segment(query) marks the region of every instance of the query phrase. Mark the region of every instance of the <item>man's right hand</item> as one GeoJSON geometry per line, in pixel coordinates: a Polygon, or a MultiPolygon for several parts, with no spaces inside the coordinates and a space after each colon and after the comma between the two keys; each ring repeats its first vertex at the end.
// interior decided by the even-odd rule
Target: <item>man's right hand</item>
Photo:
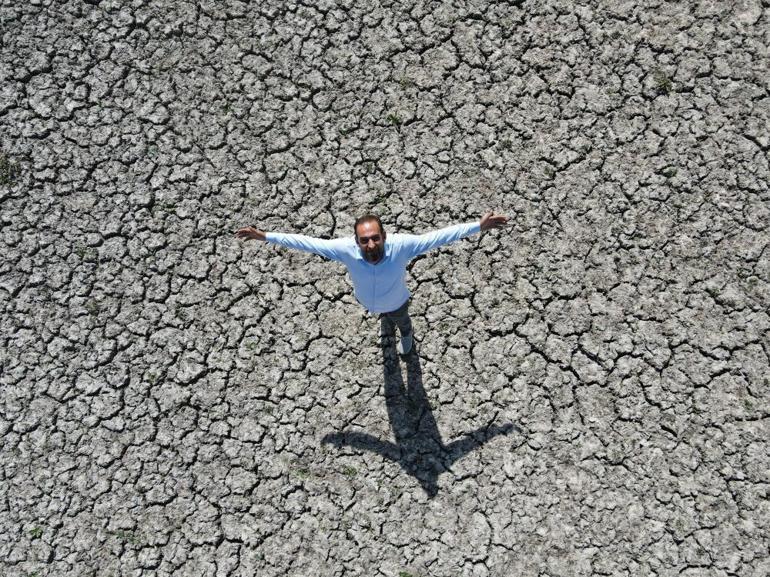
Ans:
{"type": "Polygon", "coordinates": [[[239,228],[235,233],[236,237],[247,240],[254,239],[262,241],[266,241],[266,233],[262,231],[249,226],[250,227],[239,228]]]}

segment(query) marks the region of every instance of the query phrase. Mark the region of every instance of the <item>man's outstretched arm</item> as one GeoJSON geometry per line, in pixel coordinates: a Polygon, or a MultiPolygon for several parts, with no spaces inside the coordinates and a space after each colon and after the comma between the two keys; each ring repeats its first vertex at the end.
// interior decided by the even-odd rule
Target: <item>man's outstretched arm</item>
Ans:
{"type": "Polygon", "coordinates": [[[334,260],[340,260],[345,251],[345,247],[350,243],[345,239],[321,239],[304,235],[267,232],[251,227],[239,228],[235,233],[236,237],[246,240],[253,239],[280,245],[288,248],[313,253],[334,260]]]}
{"type": "Polygon", "coordinates": [[[508,217],[503,215],[499,215],[492,212],[488,212],[481,217],[480,221],[462,224],[454,225],[420,235],[406,235],[406,242],[410,249],[411,256],[413,257],[424,253],[430,250],[456,241],[474,234],[495,228],[499,228],[503,226],[507,223],[508,217]]]}

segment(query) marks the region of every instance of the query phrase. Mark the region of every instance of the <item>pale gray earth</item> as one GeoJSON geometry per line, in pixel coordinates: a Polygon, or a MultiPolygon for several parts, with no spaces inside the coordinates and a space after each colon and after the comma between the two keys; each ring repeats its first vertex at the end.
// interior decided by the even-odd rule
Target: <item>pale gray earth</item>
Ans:
{"type": "Polygon", "coordinates": [[[0,365],[0,576],[585,576],[589,575],[766,577],[770,572],[770,247],[770,168],[770,3],[764,0],[721,1],[302,2],[2,1],[0,84],[0,365]],[[315,256],[233,237],[244,224],[323,237],[350,236],[355,217],[369,210],[382,214],[387,230],[416,233],[477,218],[488,208],[511,215],[511,226],[436,250],[414,262],[409,273],[418,356],[399,360],[389,339],[381,346],[379,321],[356,304],[343,267],[315,256]]]}

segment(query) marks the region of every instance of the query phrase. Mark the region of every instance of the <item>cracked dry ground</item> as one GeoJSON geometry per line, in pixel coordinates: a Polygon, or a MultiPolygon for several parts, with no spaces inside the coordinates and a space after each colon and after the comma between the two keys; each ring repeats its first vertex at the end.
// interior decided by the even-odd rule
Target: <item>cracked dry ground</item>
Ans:
{"type": "Polygon", "coordinates": [[[756,1],[358,3],[3,1],[0,97],[0,303],[0,574],[11,576],[494,576],[668,575],[766,577],[769,573],[769,241],[770,6],[756,1]],[[328,237],[350,235],[354,218],[368,209],[381,213],[388,229],[414,233],[476,218],[489,207],[512,215],[512,226],[439,249],[415,261],[409,270],[419,355],[405,362],[380,344],[378,321],[355,303],[343,267],[317,257],[232,237],[239,225],[328,237]]]}

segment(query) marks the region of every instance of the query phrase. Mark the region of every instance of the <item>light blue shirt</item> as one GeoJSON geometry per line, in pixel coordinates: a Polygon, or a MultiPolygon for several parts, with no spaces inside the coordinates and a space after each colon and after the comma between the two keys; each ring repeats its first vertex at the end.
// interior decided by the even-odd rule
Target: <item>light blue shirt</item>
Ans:
{"type": "Polygon", "coordinates": [[[289,248],[313,253],[344,264],[347,268],[353,285],[356,299],[371,313],[381,313],[394,311],[404,304],[411,295],[406,283],[406,267],[413,258],[432,249],[480,232],[480,222],[458,224],[420,235],[404,234],[386,234],[383,257],[375,264],[368,263],[364,258],[354,236],[327,240],[296,234],[266,233],[266,241],[289,248]]]}

